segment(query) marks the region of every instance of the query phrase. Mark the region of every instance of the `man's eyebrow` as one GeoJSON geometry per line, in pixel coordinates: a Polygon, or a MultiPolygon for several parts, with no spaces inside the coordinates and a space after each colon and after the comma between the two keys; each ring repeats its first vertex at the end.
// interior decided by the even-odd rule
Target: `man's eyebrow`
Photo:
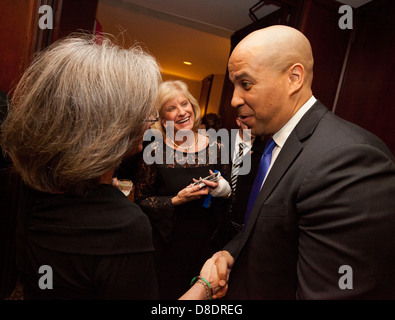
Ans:
{"type": "Polygon", "coordinates": [[[251,78],[249,74],[244,72],[238,75],[236,75],[234,79],[237,80],[239,80],[241,78],[251,78]]]}

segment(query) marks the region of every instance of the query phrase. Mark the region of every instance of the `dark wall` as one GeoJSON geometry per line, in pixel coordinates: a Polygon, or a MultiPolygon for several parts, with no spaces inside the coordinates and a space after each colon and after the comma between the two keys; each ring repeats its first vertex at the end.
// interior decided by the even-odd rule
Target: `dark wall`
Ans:
{"type": "Polygon", "coordinates": [[[331,110],[334,103],[339,81],[341,77],[341,73],[344,60],[346,56],[347,48],[351,34],[349,29],[343,30],[339,28],[338,21],[341,16],[338,12],[339,3],[327,1],[312,0],[314,1],[304,1],[303,9],[303,15],[297,27],[309,40],[312,47],[314,58],[314,77],[312,85],[313,95],[331,110]]]}
{"type": "Polygon", "coordinates": [[[395,1],[388,0],[384,1],[376,1],[358,11],[356,30],[349,57],[345,76],[335,113],[343,118],[359,125],[380,137],[390,148],[395,155],[395,91],[394,87],[395,79],[395,23],[394,19],[395,1]]]}
{"type": "Polygon", "coordinates": [[[53,32],[52,38],[52,42],[58,39],[66,36],[73,32],[80,31],[86,31],[90,32],[94,31],[94,25],[98,0],[86,0],[82,1],[78,0],[62,0],[61,10],[57,12],[57,22],[53,32]]]}

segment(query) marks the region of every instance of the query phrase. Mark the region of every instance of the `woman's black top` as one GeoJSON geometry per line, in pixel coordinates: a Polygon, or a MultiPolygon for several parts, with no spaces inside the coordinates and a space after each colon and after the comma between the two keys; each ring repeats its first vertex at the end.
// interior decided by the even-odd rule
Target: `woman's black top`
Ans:
{"type": "Polygon", "coordinates": [[[19,211],[17,242],[17,263],[23,282],[25,299],[158,299],[157,280],[154,267],[151,225],[147,217],[136,204],[131,202],[115,187],[103,184],[96,189],[90,191],[83,197],[64,194],[47,194],[27,189],[23,197],[23,204],[19,211]],[[50,276],[47,265],[52,269],[52,280],[50,276]]]}
{"type": "Polygon", "coordinates": [[[222,145],[215,141],[211,142],[203,151],[188,153],[176,151],[161,141],[154,141],[143,150],[144,158],[140,160],[137,174],[135,200],[150,219],[153,229],[153,235],[160,296],[161,299],[177,299],[189,288],[189,284],[192,278],[198,275],[204,263],[212,254],[221,249],[233,235],[224,232],[225,227],[230,224],[226,216],[226,210],[230,199],[205,197],[177,206],[172,205],[171,199],[181,190],[193,182],[193,178],[206,177],[209,173],[209,169],[219,171],[228,181],[229,175],[229,162],[221,158],[224,152],[222,145]],[[156,160],[162,159],[152,164],[148,164],[147,154],[153,159],[156,154],[160,155],[156,160]]]}

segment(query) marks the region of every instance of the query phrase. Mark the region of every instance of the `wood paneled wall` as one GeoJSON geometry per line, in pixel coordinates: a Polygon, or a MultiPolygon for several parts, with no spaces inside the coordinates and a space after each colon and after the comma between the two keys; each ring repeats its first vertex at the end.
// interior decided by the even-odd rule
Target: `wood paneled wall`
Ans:
{"type": "Polygon", "coordinates": [[[36,36],[38,5],[38,0],[19,0],[17,1],[2,1],[0,4],[0,20],[2,23],[2,28],[0,28],[0,40],[1,44],[0,63],[0,90],[6,93],[16,84],[22,72],[29,64],[33,55],[36,36]]]}
{"type": "Polygon", "coordinates": [[[98,0],[86,0],[82,1],[76,0],[2,0],[0,3],[0,20],[2,23],[2,28],[0,28],[0,41],[1,45],[0,58],[0,90],[8,94],[18,81],[23,72],[31,62],[35,52],[43,49],[58,39],[77,31],[93,31],[98,0]],[[49,5],[52,7],[54,16],[53,23],[53,30],[41,30],[38,26],[40,15],[38,12],[40,5],[49,5]]]}

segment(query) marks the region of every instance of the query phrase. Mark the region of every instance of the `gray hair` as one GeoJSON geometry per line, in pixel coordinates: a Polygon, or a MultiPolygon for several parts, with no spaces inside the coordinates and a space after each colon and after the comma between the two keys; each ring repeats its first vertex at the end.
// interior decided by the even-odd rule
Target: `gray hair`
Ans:
{"type": "Polygon", "coordinates": [[[43,52],[39,54],[23,75],[12,96],[12,107],[2,129],[1,145],[3,149],[13,162],[15,168],[26,184],[40,191],[80,193],[99,184],[100,176],[119,165],[123,158],[138,145],[146,128],[145,120],[155,112],[155,100],[161,77],[158,65],[154,58],[137,45],[124,49],[117,45],[107,36],[101,38],[100,44],[90,35],[75,35],[60,40],[43,52]]]}

